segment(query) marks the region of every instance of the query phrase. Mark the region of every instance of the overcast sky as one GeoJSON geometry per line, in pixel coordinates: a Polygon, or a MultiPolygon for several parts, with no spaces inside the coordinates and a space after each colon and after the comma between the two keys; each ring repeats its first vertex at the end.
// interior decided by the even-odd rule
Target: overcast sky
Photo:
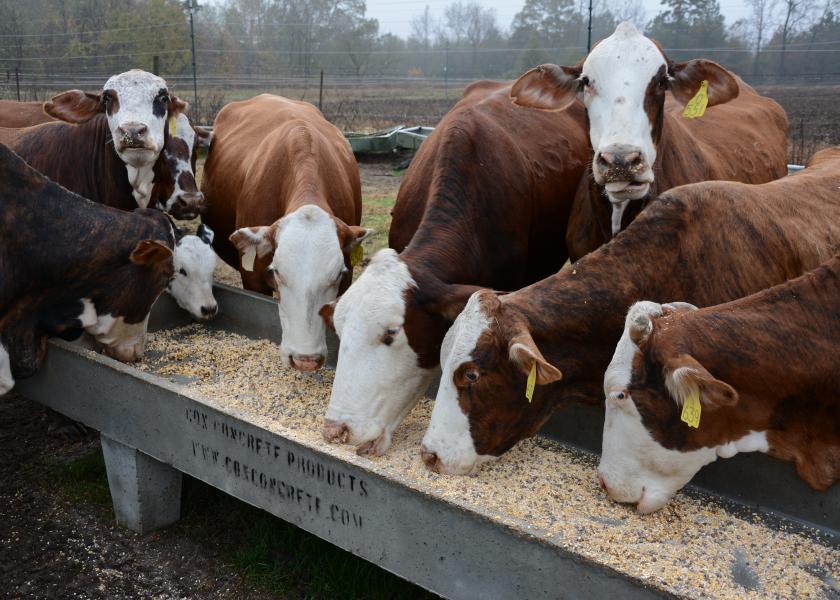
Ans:
{"type": "MultiPolygon", "coordinates": [[[[367,16],[378,19],[380,24],[380,33],[393,33],[406,38],[410,33],[410,23],[413,17],[422,13],[427,4],[434,19],[439,19],[442,15],[445,7],[454,0],[366,0],[367,16]]],[[[523,5],[525,0],[478,0],[481,5],[494,10],[500,27],[505,30],[509,29],[514,17],[523,5]]],[[[718,0],[728,25],[748,15],[748,10],[743,2],[736,0],[718,0]]],[[[641,0],[646,12],[646,20],[652,19],[660,10],[659,0],[641,0]]]]}

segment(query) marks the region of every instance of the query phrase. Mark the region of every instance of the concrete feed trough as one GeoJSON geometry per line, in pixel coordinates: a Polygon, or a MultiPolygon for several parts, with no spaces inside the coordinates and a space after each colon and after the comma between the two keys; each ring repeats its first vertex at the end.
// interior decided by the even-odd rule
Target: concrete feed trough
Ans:
{"type": "MultiPolygon", "coordinates": [[[[766,485],[729,485],[728,494],[742,498],[737,505],[694,490],[681,494],[661,512],[645,516],[607,500],[595,481],[595,455],[545,438],[527,440],[475,477],[455,478],[427,473],[419,458],[418,445],[428,420],[431,401],[421,402],[397,433],[391,453],[377,460],[356,456],[349,447],[325,444],[320,437],[320,421],[328,401],[331,370],[308,375],[284,369],[279,358],[279,320],[272,300],[221,286],[216,292],[223,315],[208,328],[189,324],[165,298],[155,308],[148,357],[135,369],[76,346],[56,341],[40,374],[19,384],[22,393],[101,431],[117,519],[136,530],[149,531],[177,520],[182,471],[297,525],[430,590],[452,598],[660,596],[705,597],[794,596],[831,597],[839,593],[840,553],[837,543],[838,489],[808,498],[803,485],[786,494],[808,506],[797,514],[786,504],[780,508],[820,528],[805,527],[784,516],[749,512],[748,508],[768,506],[775,478],[789,466],[767,459],[750,465],[753,477],[766,485]]],[[[573,412],[578,430],[595,430],[598,417],[584,410],[573,412]]],[[[741,477],[742,464],[726,473],[726,461],[720,464],[722,481],[741,477]]],[[[779,487],[798,483],[786,478],[779,487]]]]}

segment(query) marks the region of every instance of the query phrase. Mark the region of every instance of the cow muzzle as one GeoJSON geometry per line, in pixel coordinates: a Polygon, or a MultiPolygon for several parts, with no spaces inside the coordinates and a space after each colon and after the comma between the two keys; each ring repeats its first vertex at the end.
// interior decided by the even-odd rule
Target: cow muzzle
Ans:
{"type": "Polygon", "coordinates": [[[131,344],[122,344],[104,347],[104,353],[108,356],[118,361],[128,363],[137,361],[141,359],[144,353],[145,343],[142,342],[131,344]]]}
{"type": "Polygon", "coordinates": [[[191,220],[206,212],[206,206],[204,194],[200,192],[186,192],[179,195],[168,212],[176,219],[181,220],[191,220]]]}
{"type": "Polygon", "coordinates": [[[296,354],[292,354],[290,357],[290,363],[293,368],[302,371],[315,371],[321,368],[325,361],[325,356],[321,354],[306,355],[296,354]]]}
{"type": "Polygon", "coordinates": [[[598,183],[604,185],[612,201],[640,199],[645,196],[649,191],[653,178],[652,170],[641,149],[635,146],[614,144],[600,151],[596,152],[593,163],[593,174],[598,183]]]}

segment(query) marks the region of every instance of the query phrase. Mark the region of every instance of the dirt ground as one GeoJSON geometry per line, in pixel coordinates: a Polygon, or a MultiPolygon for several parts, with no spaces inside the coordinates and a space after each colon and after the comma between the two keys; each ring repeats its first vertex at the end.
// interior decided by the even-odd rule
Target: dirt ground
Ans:
{"type": "Polygon", "coordinates": [[[169,529],[146,536],[141,536],[116,526],[110,506],[94,490],[75,498],[62,491],[61,481],[75,475],[61,466],[95,450],[99,435],[92,431],[71,440],[47,432],[53,418],[47,409],[12,392],[0,401],[0,506],[0,599],[73,598],[98,599],[144,598],[169,599],[272,598],[251,586],[238,574],[218,559],[209,548],[192,540],[176,529],[169,529]]]}

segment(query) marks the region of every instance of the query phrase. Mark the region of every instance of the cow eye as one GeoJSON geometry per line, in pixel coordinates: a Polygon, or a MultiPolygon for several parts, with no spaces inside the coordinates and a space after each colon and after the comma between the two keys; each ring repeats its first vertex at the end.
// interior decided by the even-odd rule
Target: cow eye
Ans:
{"type": "Polygon", "coordinates": [[[475,383],[479,379],[480,375],[476,369],[468,369],[464,375],[467,381],[471,383],[475,383]]]}
{"type": "Polygon", "coordinates": [[[275,267],[271,266],[270,265],[267,269],[268,272],[273,275],[277,272],[276,271],[275,267]]]}
{"type": "Polygon", "coordinates": [[[582,75],[579,79],[579,86],[581,90],[582,90],[589,87],[590,85],[590,81],[588,77],[589,76],[582,75]]]}
{"type": "Polygon", "coordinates": [[[180,274],[186,277],[187,276],[187,272],[184,268],[180,268],[179,271],[180,274]]]}
{"type": "Polygon", "coordinates": [[[398,334],[399,329],[395,328],[388,328],[383,335],[380,341],[387,346],[393,345],[394,337],[398,334]]]}

